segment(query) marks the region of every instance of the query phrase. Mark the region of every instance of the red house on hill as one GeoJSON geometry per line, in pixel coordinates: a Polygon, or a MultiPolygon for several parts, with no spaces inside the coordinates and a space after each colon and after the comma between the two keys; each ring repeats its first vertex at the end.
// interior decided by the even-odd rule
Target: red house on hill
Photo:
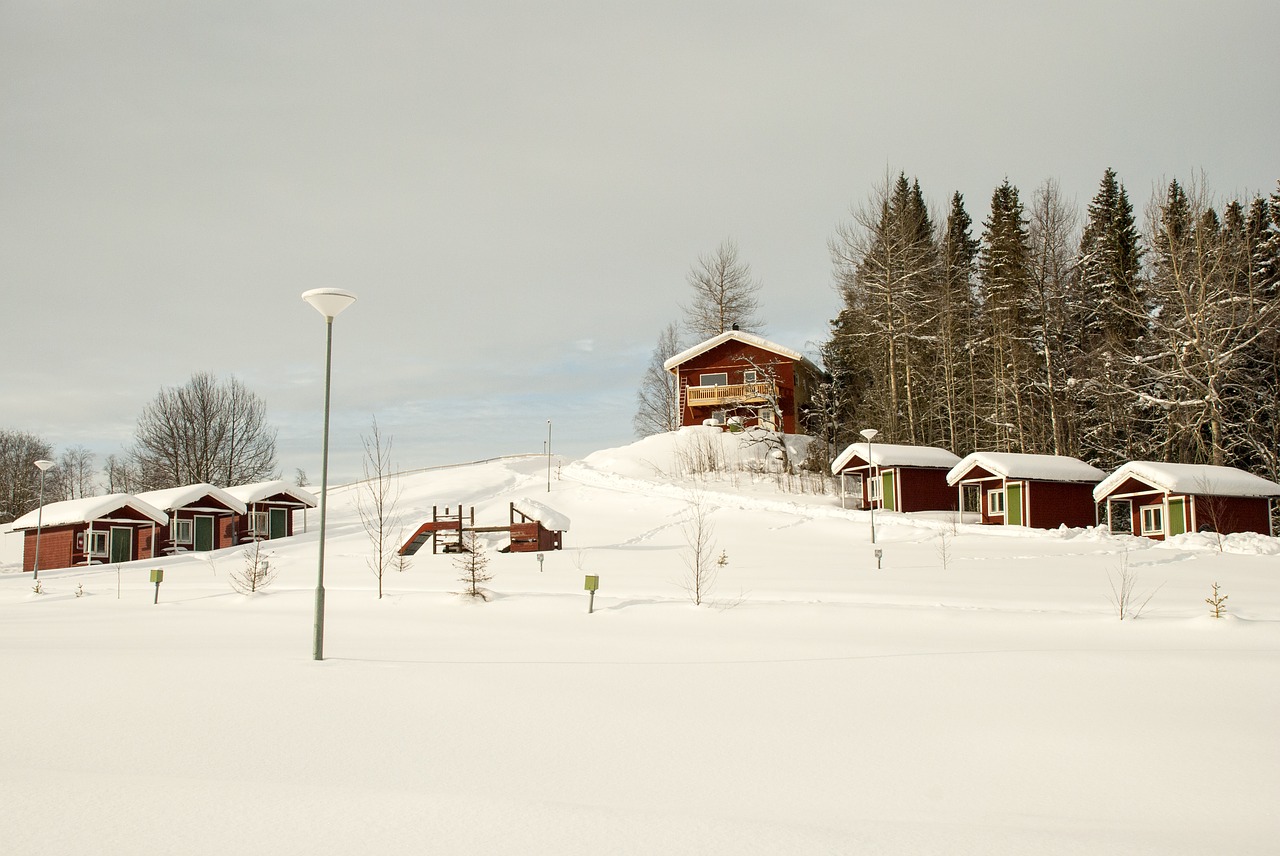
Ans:
{"type": "Polygon", "coordinates": [[[1034,528],[1087,527],[1097,524],[1093,488],[1106,477],[1105,473],[1078,459],[1065,456],[1007,453],[976,452],[961,460],[947,475],[948,484],[959,489],[959,511],[964,512],[981,512],[981,522],[985,524],[1021,525],[1034,528]]]}
{"type": "Polygon", "coordinates": [[[753,334],[730,329],[665,360],[664,369],[678,377],[682,426],[739,424],[743,427],[760,427],[786,433],[798,433],[803,409],[809,403],[812,391],[821,377],[821,370],[802,354],[753,334]]]}
{"type": "Polygon", "coordinates": [[[1092,495],[1098,503],[1105,503],[1108,524],[1111,531],[1135,534],[1158,540],[1188,532],[1206,530],[1223,534],[1253,532],[1272,535],[1271,504],[1280,494],[1279,484],[1232,467],[1139,461],[1126,463],[1097,486],[1092,495]]]}

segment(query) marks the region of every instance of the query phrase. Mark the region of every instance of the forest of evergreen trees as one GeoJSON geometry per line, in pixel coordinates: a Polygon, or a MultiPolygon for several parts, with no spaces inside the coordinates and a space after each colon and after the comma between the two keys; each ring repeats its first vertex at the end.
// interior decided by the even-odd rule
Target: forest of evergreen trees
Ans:
{"type": "Polygon", "coordinates": [[[833,261],[843,306],[821,351],[830,376],[815,404],[810,431],[828,436],[836,450],[855,440],[860,428],[877,427],[884,442],[943,446],[961,455],[978,449],[1077,456],[1109,472],[1128,459],[1234,465],[1280,480],[1280,185],[1270,198],[1232,199],[1215,210],[1202,178],[1185,184],[1175,180],[1150,203],[1140,226],[1120,177],[1108,168],[1083,216],[1063,200],[1056,182],[1046,181],[1025,201],[1007,179],[992,195],[990,213],[978,236],[959,192],[952,196],[944,221],[934,221],[918,182],[901,175],[878,190],[831,242],[833,261]]]}

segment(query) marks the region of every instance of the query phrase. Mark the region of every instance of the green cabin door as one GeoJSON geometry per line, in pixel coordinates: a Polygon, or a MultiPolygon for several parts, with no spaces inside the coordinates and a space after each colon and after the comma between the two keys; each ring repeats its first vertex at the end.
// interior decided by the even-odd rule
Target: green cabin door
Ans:
{"type": "Polygon", "coordinates": [[[133,530],[127,527],[112,527],[110,531],[110,563],[117,563],[128,562],[132,560],[133,530]]]}
{"type": "Polygon", "coordinates": [[[896,510],[895,501],[894,481],[895,471],[887,471],[882,474],[882,508],[891,511],[896,510]]]}
{"type": "Polygon", "coordinates": [[[1005,486],[1005,497],[1006,525],[1022,525],[1022,507],[1021,503],[1022,483],[1012,483],[1005,486]]]}
{"type": "Polygon", "coordinates": [[[1185,516],[1185,498],[1170,498],[1168,502],[1168,510],[1167,531],[1170,536],[1182,534],[1186,531],[1185,516]]]}
{"type": "Polygon", "coordinates": [[[193,546],[195,551],[210,551],[214,549],[214,518],[210,516],[195,516],[194,521],[194,541],[193,546]]]}
{"type": "Polygon", "coordinates": [[[275,539],[287,536],[287,509],[273,508],[269,510],[269,539],[275,539]]]}

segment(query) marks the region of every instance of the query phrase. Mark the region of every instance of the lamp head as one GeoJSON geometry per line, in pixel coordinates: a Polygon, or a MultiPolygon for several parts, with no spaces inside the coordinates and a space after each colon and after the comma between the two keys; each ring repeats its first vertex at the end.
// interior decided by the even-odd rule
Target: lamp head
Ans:
{"type": "Polygon", "coordinates": [[[46,460],[41,459],[34,462],[34,465],[42,471],[46,471],[56,465],[54,461],[46,460]]]}
{"type": "Polygon", "coordinates": [[[332,319],[356,301],[356,296],[348,291],[335,288],[316,288],[304,292],[301,296],[327,319],[332,319]]]}
{"type": "Polygon", "coordinates": [[[879,434],[878,429],[864,429],[860,431],[860,435],[870,442],[879,434]]]}

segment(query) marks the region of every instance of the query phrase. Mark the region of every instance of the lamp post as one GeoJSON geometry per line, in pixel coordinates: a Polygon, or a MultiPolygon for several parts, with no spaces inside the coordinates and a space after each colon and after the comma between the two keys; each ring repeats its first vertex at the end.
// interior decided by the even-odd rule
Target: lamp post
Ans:
{"type": "Polygon", "coordinates": [[[42,528],[43,497],[46,471],[56,465],[53,461],[41,459],[33,463],[40,471],[39,507],[37,518],[37,537],[35,547],[33,581],[38,580],[39,562],[39,556],[42,528]]]}
{"type": "Polygon", "coordinates": [[[357,296],[347,291],[333,288],[318,288],[304,292],[301,297],[324,316],[326,325],[325,379],[320,512],[318,563],[318,577],[315,600],[314,636],[313,655],[315,660],[323,660],[324,602],[324,560],[327,508],[327,470],[329,439],[330,393],[332,338],[333,319],[355,301],[357,296]]]}
{"type": "MultiPolygon", "coordinates": [[[[873,464],[872,457],[872,441],[878,434],[877,429],[869,429],[860,430],[860,435],[866,439],[868,448],[867,453],[868,475],[870,478],[872,471],[873,464]]],[[[871,513],[871,543],[876,543],[874,516],[875,507],[871,489],[872,488],[868,487],[868,497],[871,513]]]]}
{"type": "Polygon", "coordinates": [[[552,427],[552,421],[548,418],[547,423],[548,434],[546,446],[547,448],[547,492],[549,493],[551,489],[551,449],[552,427]]]}

